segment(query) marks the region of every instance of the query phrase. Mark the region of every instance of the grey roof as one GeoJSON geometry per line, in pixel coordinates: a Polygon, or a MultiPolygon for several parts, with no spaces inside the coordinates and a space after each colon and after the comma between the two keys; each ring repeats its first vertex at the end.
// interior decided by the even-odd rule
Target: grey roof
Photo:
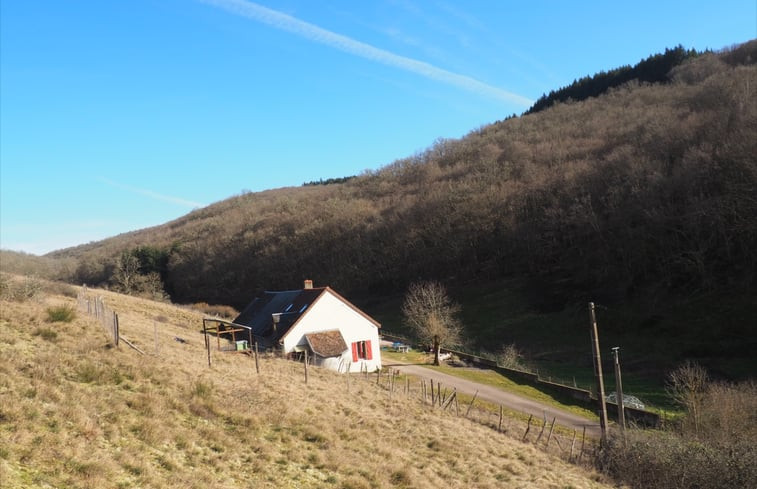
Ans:
{"type": "Polygon", "coordinates": [[[234,321],[235,323],[251,327],[254,335],[265,338],[271,343],[275,343],[285,335],[291,327],[307,310],[312,303],[324,292],[325,288],[314,288],[288,291],[266,291],[262,296],[255,299],[246,307],[234,321]],[[280,319],[274,331],[272,314],[280,314],[280,319]]]}

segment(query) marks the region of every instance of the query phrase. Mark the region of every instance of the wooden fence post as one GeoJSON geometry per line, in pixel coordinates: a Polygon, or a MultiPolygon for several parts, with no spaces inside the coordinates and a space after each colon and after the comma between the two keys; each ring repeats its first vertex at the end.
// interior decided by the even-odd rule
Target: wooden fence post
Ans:
{"type": "Polygon", "coordinates": [[[306,385],[308,382],[308,352],[306,348],[304,351],[304,365],[305,381],[306,385]]]}
{"type": "Polygon", "coordinates": [[[478,391],[477,389],[472,400],[466,412],[466,413],[465,417],[467,418],[474,403],[477,397],[478,391]]]}
{"type": "Polygon", "coordinates": [[[453,388],[453,391],[446,402],[447,403],[443,406],[443,410],[446,410],[451,404],[453,400],[456,400],[456,388],[453,388]]]}
{"type": "Polygon", "coordinates": [[[114,312],[113,311],[114,325],[114,338],[115,346],[118,347],[119,345],[120,334],[119,327],[119,322],[118,315],[114,312]]]}
{"type": "Polygon", "coordinates": [[[548,435],[547,442],[546,440],[545,448],[548,447],[552,434],[556,419],[556,417],[553,417],[553,421],[552,421],[548,435]]]}
{"type": "Polygon", "coordinates": [[[581,447],[578,459],[579,463],[580,462],[584,451],[585,437],[586,428],[585,426],[583,427],[582,440],[581,447]]]}
{"type": "Polygon", "coordinates": [[[539,435],[538,436],[536,442],[537,445],[542,436],[547,423],[546,412],[545,410],[544,413],[542,428],[539,435]]]}
{"type": "Polygon", "coordinates": [[[530,415],[528,420],[527,427],[527,428],[524,434],[522,441],[526,441],[528,433],[529,433],[531,427],[531,423],[533,416],[534,415],[530,415]]]}
{"type": "Polygon", "coordinates": [[[211,367],[211,360],[210,345],[210,341],[208,336],[207,329],[205,321],[203,321],[203,328],[205,344],[207,352],[207,356],[208,366],[211,367]]]}
{"type": "Polygon", "coordinates": [[[574,429],[573,437],[571,445],[569,457],[569,461],[572,461],[573,457],[574,450],[576,437],[576,430],[574,429]]]}

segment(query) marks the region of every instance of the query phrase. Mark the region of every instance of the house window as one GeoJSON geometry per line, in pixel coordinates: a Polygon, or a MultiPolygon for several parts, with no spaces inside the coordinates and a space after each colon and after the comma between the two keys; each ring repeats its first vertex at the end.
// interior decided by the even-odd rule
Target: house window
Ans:
{"type": "Polygon", "coordinates": [[[356,362],[361,359],[370,360],[372,359],[371,340],[365,340],[365,341],[352,342],[352,354],[353,362],[356,362]]]}

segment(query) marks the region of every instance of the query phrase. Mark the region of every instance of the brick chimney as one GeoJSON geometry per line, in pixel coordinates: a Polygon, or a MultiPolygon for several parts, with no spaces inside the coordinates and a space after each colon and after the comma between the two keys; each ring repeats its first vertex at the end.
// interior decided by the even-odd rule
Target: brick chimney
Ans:
{"type": "Polygon", "coordinates": [[[313,287],[313,281],[309,279],[305,280],[304,281],[304,289],[312,289],[313,287]]]}

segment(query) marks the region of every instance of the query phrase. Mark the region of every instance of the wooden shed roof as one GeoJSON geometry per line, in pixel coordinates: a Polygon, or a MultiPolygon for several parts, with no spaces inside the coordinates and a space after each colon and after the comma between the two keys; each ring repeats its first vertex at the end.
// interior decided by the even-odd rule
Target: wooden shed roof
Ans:
{"type": "Polygon", "coordinates": [[[313,353],[325,358],[339,356],[347,350],[347,345],[340,331],[335,329],[326,331],[310,333],[305,334],[305,338],[313,353]]]}

